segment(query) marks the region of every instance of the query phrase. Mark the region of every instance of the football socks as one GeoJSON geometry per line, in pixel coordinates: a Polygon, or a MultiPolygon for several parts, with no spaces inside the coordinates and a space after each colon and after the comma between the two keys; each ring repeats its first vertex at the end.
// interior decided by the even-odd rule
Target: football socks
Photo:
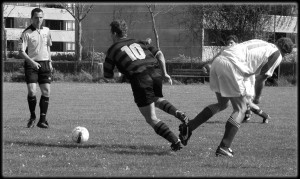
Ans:
{"type": "Polygon", "coordinates": [[[225,128],[225,132],[222,140],[220,144],[221,147],[225,147],[230,148],[232,142],[240,126],[240,124],[233,120],[232,116],[230,116],[230,117],[226,123],[225,128]]]}
{"type": "Polygon", "coordinates": [[[159,135],[166,139],[167,140],[171,143],[172,143],[172,144],[177,142],[178,141],[178,137],[174,134],[164,122],[161,121],[157,123],[154,127],[155,132],[159,135]]]}
{"type": "Polygon", "coordinates": [[[251,108],[251,111],[256,114],[265,119],[268,118],[268,114],[267,114],[263,111],[260,109],[257,110],[253,108],[251,108]]]}
{"type": "Polygon", "coordinates": [[[165,100],[159,102],[155,102],[157,103],[156,106],[157,107],[162,110],[169,114],[170,114],[176,117],[176,114],[177,108],[174,107],[169,101],[165,100]]]}
{"type": "Polygon", "coordinates": [[[215,114],[220,111],[219,110],[218,105],[210,105],[206,107],[195,117],[195,118],[189,121],[188,125],[191,131],[195,130],[197,127],[204,123],[209,119],[215,114]]]}
{"type": "Polygon", "coordinates": [[[36,118],[35,110],[37,102],[36,96],[29,96],[28,94],[27,99],[28,103],[30,112],[31,114],[31,118],[36,118]]]}
{"type": "Polygon", "coordinates": [[[45,121],[46,120],[46,116],[48,108],[49,101],[49,97],[41,96],[40,103],[39,102],[40,108],[40,119],[41,121],[45,121]]]}

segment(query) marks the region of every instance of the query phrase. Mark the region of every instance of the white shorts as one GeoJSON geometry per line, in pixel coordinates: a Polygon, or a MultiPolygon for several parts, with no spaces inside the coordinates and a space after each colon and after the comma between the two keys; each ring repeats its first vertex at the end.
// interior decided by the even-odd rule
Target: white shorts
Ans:
{"type": "Polygon", "coordinates": [[[212,91],[220,93],[222,97],[229,97],[254,96],[254,92],[255,76],[253,75],[249,77],[244,77],[237,67],[223,56],[218,56],[213,62],[211,66],[210,75],[210,87],[212,91]]]}

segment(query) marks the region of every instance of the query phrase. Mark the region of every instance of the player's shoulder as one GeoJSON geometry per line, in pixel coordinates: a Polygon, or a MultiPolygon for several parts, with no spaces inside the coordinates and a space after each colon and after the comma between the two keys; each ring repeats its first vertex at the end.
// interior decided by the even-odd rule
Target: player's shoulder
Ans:
{"type": "Polygon", "coordinates": [[[50,30],[50,28],[45,26],[43,26],[43,30],[48,31],[50,30]]]}
{"type": "Polygon", "coordinates": [[[25,33],[32,33],[30,32],[34,31],[35,28],[31,25],[29,26],[28,27],[24,29],[22,33],[24,34],[25,33]]]}

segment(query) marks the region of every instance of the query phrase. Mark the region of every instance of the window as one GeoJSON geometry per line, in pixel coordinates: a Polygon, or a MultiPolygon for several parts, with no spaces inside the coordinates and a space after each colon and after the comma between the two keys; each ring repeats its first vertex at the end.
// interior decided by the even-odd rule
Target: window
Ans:
{"type": "Polygon", "coordinates": [[[69,43],[66,43],[66,51],[75,51],[75,43],[71,42],[67,42],[69,43]]]}
{"type": "Polygon", "coordinates": [[[10,51],[14,51],[17,49],[15,48],[18,41],[11,40],[7,40],[7,50],[10,51]]]}
{"type": "Polygon", "coordinates": [[[45,20],[45,26],[49,28],[51,30],[63,30],[63,21],[61,20],[45,20]]]}
{"type": "Polygon", "coordinates": [[[66,21],[66,30],[69,31],[75,31],[75,21],[66,21]]]}
{"type": "Polygon", "coordinates": [[[14,18],[8,17],[7,17],[5,21],[5,27],[8,28],[14,28],[14,18]]]}
{"type": "Polygon", "coordinates": [[[57,52],[63,52],[64,51],[63,48],[63,42],[52,42],[52,45],[50,49],[52,50],[50,51],[57,52]]]}

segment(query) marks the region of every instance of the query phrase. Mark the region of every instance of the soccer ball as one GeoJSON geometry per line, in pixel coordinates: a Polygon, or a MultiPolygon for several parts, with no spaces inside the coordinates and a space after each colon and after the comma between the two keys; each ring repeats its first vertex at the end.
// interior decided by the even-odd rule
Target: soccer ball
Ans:
{"type": "Polygon", "coordinates": [[[89,133],[87,129],[84,127],[79,126],[75,128],[74,128],[72,132],[72,140],[77,143],[83,143],[87,141],[88,141],[89,137],[89,133]]]}

